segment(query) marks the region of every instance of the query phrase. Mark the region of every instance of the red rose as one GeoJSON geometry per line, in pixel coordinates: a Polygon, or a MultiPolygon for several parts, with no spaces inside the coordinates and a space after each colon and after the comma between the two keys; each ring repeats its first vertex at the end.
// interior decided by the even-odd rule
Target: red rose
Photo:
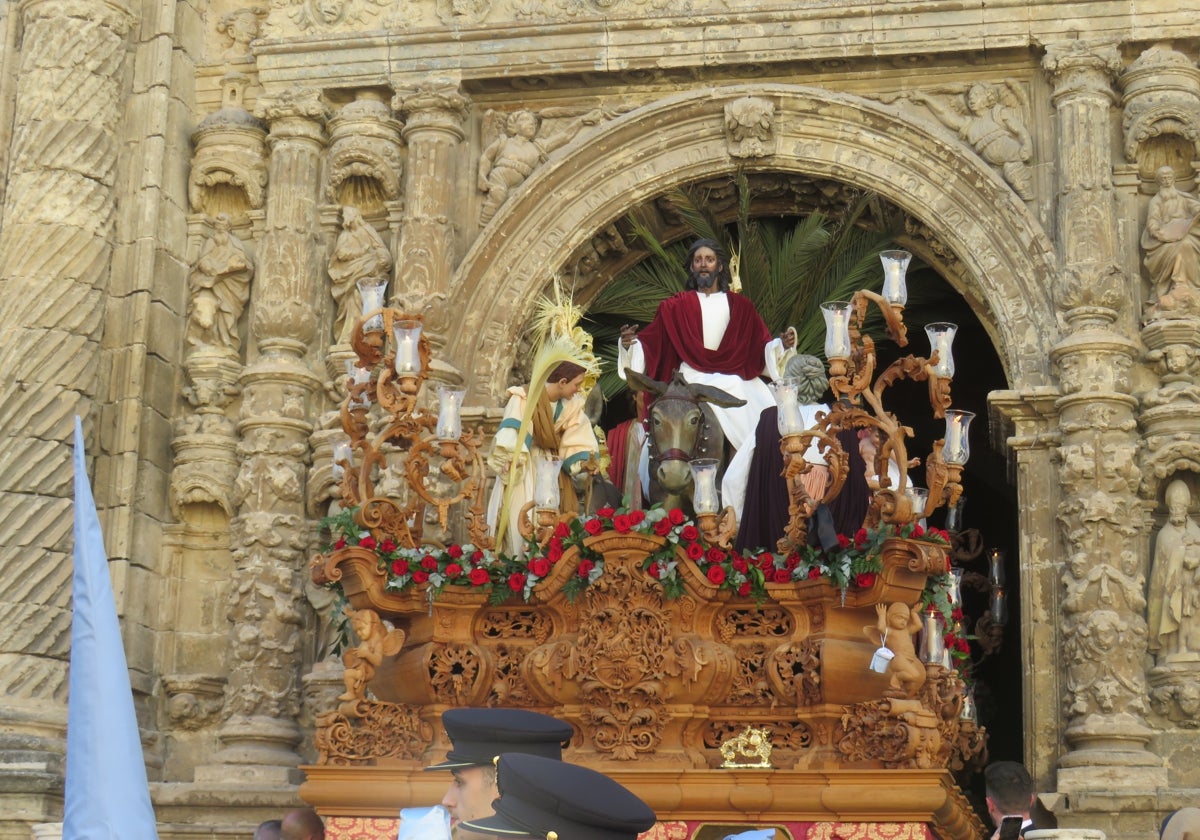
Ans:
{"type": "Polygon", "coordinates": [[[546,557],[537,557],[529,561],[528,568],[529,572],[538,577],[543,577],[548,574],[551,568],[551,563],[546,557]]]}
{"type": "Polygon", "coordinates": [[[477,564],[481,562],[484,558],[484,554],[481,550],[477,550],[472,553],[471,557],[471,561],[477,564]]]}
{"type": "Polygon", "coordinates": [[[816,566],[812,566],[808,571],[807,575],[808,579],[813,580],[820,578],[821,574],[820,568],[816,566]]]}
{"type": "Polygon", "coordinates": [[[567,523],[560,521],[556,526],[554,532],[554,537],[559,539],[567,537],[570,533],[570,529],[567,523]]]}
{"type": "Polygon", "coordinates": [[[395,543],[390,539],[385,539],[379,544],[379,549],[381,552],[388,553],[395,551],[397,547],[395,543]]]}
{"type": "Polygon", "coordinates": [[[867,532],[865,528],[861,528],[855,533],[854,540],[855,546],[861,548],[866,543],[867,537],[867,532]]]}
{"type": "Polygon", "coordinates": [[[460,544],[451,544],[447,550],[447,554],[452,558],[456,560],[461,558],[463,555],[463,550],[460,544]]]}
{"type": "Polygon", "coordinates": [[[597,535],[601,533],[604,527],[602,522],[598,519],[590,519],[584,523],[584,530],[591,535],[597,535]]]}
{"type": "Polygon", "coordinates": [[[965,638],[959,637],[955,639],[955,646],[958,651],[964,653],[970,653],[970,648],[969,643],[965,638]]]}
{"type": "Polygon", "coordinates": [[[402,576],[408,573],[409,569],[409,565],[407,561],[403,559],[395,559],[391,565],[392,573],[398,576],[402,576]]]}
{"type": "Polygon", "coordinates": [[[490,578],[486,570],[479,568],[474,568],[469,574],[470,583],[475,586],[481,586],[488,583],[490,578]]]}
{"type": "Polygon", "coordinates": [[[635,510],[628,513],[631,523],[635,526],[642,523],[645,519],[645,513],[641,510],[635,510]]]}
{"type": "Polygon", "coordinates": [[[678,508],[673,508],[668,513],[668,518],[672,524],[677,526],[683,524],[686,518],[682,510],[678,508]]]}
{"type": "Polygon", "coordinates": [[[613,517],[615,512],[614,508],[606,506],[598,509],[597,508],[596,515],[600,517],[609,518],[613,517]]]}
{"type": "Polygon", "coordinates": [[[851,543],[850,539],[846,536],[842,534],[838,534],[837,537],[838,544],[840,548],[845,549],[850,547],[851,543]]]}
{"type": "Polygon", "coordinates": [[[421,568],[430,571],[435,571],[438,567],[438,562],[436,558],[429,554],[425,554],[420,561],[421,568]]]}
{"type": "Polygon", "coordinates": [[[428,572],[421,570],[414,570],[412,577],[414,583],[418,584],[427,582],[429,578],[428,572]]]}
{"type": "Polygon", "coordinates": [[[683,540],[692,541],[699,539],[700,534],[698,529],[693,525],[687,525],[682,528],[680,532],[680,536],[683,540]]]}
{"type": "Polygon", "coordinates": [[[552,539],[551,545],[548,547],[546,558],[552,563],[556,563],[562,558],[563,552],[561,545],[555,546],[552,539]]]}
{"type": "Polygon", "coordinates": [[[719,565],[712,565],[707,570],[706,574],[709,581],[714,584],[718,585],[724,582],[726,578],[726,574],[724,568],[719,565]]]}
{"type": "Polygon", "coordinates": [[[775,569],[773,575],[775,583],[788,583],[791,579],[791,574],[789,570],[785,569],[775,569]]]}
{"type": "Polygon", "coordinates": [[[725,552],[718,547],[712,546],[707,551],[705,557],[706,560],[711,563],[722,563],[726,558],[725,552]]]}
{"type": "Polygon", "coordinates": [[[759,555],[757,564],[760,569],[765,572],[774,569],[774,557],[769,552],[759,555]]]}
{"type": "Polygon", "coordinates": [[[745,581],[737,590],[737,594],[742,597],[746,597],[750,594],[751,590],[751,584],[749,581],[745,581]]]}
{"type": "Polygon", "coordinates": [[[458,563],[449,563],[445,570],[445,575],[449,578],[456,578],[462,575],[463,569],[458,563]]]}
{"type": "Polygon", "coordinates": [[[654,533],[660,536],[667,536],[673,527],[669,520],[664,518],[655,523],[653,527],[654,533]]]}
{"type": "Polygon", "coordinates": [[[508,579],[508,587],[515,592],[521,592],[524,588],[527,578],[526,574],[519,572],[513,572],[508,579]]]}
{"type": "Polygon", "coordinates": [[[917,538],[924,536],[925,532],[923,527],[919,524],[914,526],[912,533],[912,537],[917,538]]]}
{"type": "Polygon", "coordinates": [[[790,571],[795,570],[800,564],[801,560],[800,555],[794,552],[785,557],[785,567],[790,571]]]}
{"type": "Polygon", "coordinates": [[[945,563],[945,572],[950,573],[952,569],[951,557],[947,553],[945,563]]]}
{"type": "Polygon", "coordinates": [[[587,577],[594,567],[594,562],[589,559],[585,558],[580,560],[577,570],[577,574],[581,577],[587,577]]]}
{"type": "Polygon", "coordinates": [[[622,534],[629,533],[632,528],[632,523],[629,516],[625,514],[618,514],[613,519],[613,529],[622,534]]]}
{"type": "Polygon", "coordinates": [[[743,557],[734,557],[732,561],[732,567],[740,573],[745,574],[748,572],[749,566],[748,561],[743,557]]]}
{"type": "Polygon", "coordinates": [[[652,578],[661,579],[661,567],[656,561],[647,568],[647,572],[652,578]]]}
{"type": "Polygon", "coordinates": [[[370,536],[364,536],[359,541],[359,546],[368,549],[375,549],[377,544],[374,538],[370,536]]]}
{"type": "Polygon", "coordinates": [[[346,541],[344,537],[340,537],[334,544],[334,549],[337,550],[343,549],[346,545],[346,541]]]}
{"type": "Polygon", "coordinates": [[[687,545],[686,549],[686,553],[689,558],[694,561],[699,561],[704,555],[704,549],[699,543],[693,542],[687,545]]]}
{"type": "Polygon", "coordinates": [[[854,585],[859,588],[866,589],[874,585],[876,578],[876,574],[873,572],[862,572],[854,576],[854,585]]]}
{"type": "Polygon", "coordinates": [[[962,621],[964,617],[963,609],[957,607],[952,609],[951,616],[952,621],[962,621]]]}

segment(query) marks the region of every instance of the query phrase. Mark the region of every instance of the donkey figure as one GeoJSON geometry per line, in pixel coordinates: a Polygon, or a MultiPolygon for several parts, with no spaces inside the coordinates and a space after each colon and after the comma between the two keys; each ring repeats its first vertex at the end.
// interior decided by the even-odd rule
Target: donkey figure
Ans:
{"type": "Polygon", "coordinates": [[[649,448],[650,464],[649,502],[669,508],[679,507],[692,514],[692,480],[688,462],[700,458],[715,458],[721,462],[720,476],[727,462],[724,435],[709,405],[732,407],[744,405],[745,401],[713,386],[686,383],[677,370],[669,383],[660,382],[626,368],[626,380],[631,388],[638,392],[651,394],[654,398],[648,412],[647,444],[649,448]]]}

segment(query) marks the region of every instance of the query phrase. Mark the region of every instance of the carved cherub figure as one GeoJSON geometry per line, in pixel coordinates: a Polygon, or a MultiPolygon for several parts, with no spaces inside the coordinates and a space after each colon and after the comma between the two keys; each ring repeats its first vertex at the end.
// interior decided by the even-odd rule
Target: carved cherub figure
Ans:
{"type": "MultiPolygon", "coordinates": [[[[551,152],[573,139],[585,126],[598,124],[602,116],[600,111],[594,110],[564,124],[556,130],[545,129],[542,117],[527,108],[513,112],[508,116],[502,133],[484,149],[478,167],[477,186],[485,194],[480,216],[480,226],[486,225],[500,208],[512,190],[516,189],[551,152]]],[[[552,109],[545,117],[554,114],[552,109]]]]}
{"type": "Polygon", "coordinates": [[[894,655],[888,666],[887,674],[891,676],[891,686],[884,692],[887,697],[914,697],[926,680],[926,670],[916,653],[912,635],[921,628],[921,614],[918,605],[911,608],[902,603],[898,602],[888,605],[876,604],[877,624],[863,627],[865,637],[874,644],[888,648],[894,655]]]}
{"type": "Polygon", "coordinates": [[[343,652],[345,692],[337,698],[342,701],[342,711],[349,716],[354,716],[358,703],[365,700],[366,688],[385,656],[393,656],[401,650],[405,637],[404,631],[397,629],[387,629],[377,613],[370,609],[354,610],[347,607],[346,614],[350,618],[352,627],[361,642],[356,646],[343,652]]]}

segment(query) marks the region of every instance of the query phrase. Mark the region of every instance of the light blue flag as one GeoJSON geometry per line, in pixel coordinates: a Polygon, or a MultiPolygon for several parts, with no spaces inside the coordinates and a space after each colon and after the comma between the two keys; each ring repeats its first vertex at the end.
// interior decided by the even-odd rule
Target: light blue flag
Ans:
{"type": "Polygon", "coordinates": [[[99,519],[86,470],[82,429],[78,416],[75,425],[74,460],[74,563],[63,840],[155,840],[157,834],[123,646],[99,519]]]}

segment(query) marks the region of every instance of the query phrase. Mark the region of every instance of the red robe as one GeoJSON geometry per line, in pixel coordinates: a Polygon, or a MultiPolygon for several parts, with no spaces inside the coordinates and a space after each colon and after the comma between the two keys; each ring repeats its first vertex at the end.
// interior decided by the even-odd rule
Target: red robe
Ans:
{"type": "Polygon", "coordinates": [[[685,290],[662,301],[652,322],[637,333],[645,357],[646,375],[666,383],[683,361],[699,372],[731,374],[746,380],[758,377],[764,370],[764,347],[771,339],[771,334],[750,300],[736,293],[727,293],[730,315],[729,323],[719,346],[715,351],[704,348],[701,309],[697,292],[685,290]]]}

